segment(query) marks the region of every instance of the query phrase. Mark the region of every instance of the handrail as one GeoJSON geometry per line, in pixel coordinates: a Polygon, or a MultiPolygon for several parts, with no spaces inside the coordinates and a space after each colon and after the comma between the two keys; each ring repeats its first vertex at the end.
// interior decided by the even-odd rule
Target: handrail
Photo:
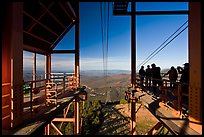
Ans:
{"type": "Polygon", "coordinates": [[[29,83],[40,82],[45,81],[49,79],[38,79],[40,80],[36,80],[24,81],[24,85],[26,83],[29,83]]]}
{"type": "MultiPolygon", "coordinates": [[[[37,119],[35,118],[34,117],[24,122],[24,125],[29,125],[31,123],[39,123],[38,126],[35,127],[34,130],[29,130],[28,132],[24,131],[27,134],[31,135],[35,135],[39,134],[39,131],[42,131],[56,116],[62,112],[65,107],[66,107],[71,103],[77,98],[78,98],[81,93],[84,93],[82,92],[84,91],[79,89],[77,92],[73,93],[71,99],[67,101],[63,101],[61,104],[57,106],[57,109],[54,109],[48,113],[46,113],[43,115],[38,117],[37,119]]],[[[20,132],[21,131],[16,131],[15,135],[16,134],[19,134],[16,132],[20,132]]],[[[20,128],[19,130],[21,130],[20,128]]]]}
{"type": "MultiPolygon", "coordinates": [[[[53,75],[53,73],[46,73],[44,74],[49,74],[51,77],[49,79],[45,79],[33,80],[25,81],[24,80],[23,85],[27,84],[29,85],[28,88],[27,88],[23,90],[27,90],[29,94],[30,101],[27,102],[31,102],[30,103],[29,107],[31,112],[33,111],[33,101],[34,97],[33,93],[36,94],[40,93],[44,88],[46,93],[46,82],[54,82],[58,82],[60,78],[61,79],[60,81],[60,85],[62,85],[62,93],[64,93],[66,88],[66,84],[68,80],[67,77],[72,76],[74,76],[74,74],[73,72],[70,76],[70,72],[68,75],[65,73],[58,73],[53,75]],[[40,85],[36,84],[39,82],[45,82],[43,85],[41,83],[40,85]],[[33,85],[34,84],[36,85],[33,85]]],[[[41,96],[37,98],[39,98],[43,96],[44,96],[44,94],[41,96]]],[[[59,83],[56,84],[59,85],[59,83]]],[[[67,86],[69,86],[68,84],[67,86]]]]}
{"type": "MultiPolygon", "coordinates": [[[[188,94],[184,93],[182,93],[182,85],[184,85],[189,86],[189,85],[188,83],[180,82],[177,80],[176,82],[171,80],[162,78],[163,79],[151,78],[150,76],[151,81],[153,80],[157,80],[162,82],[164,84],[162,84],[164,88],[160,88],[160,90],[164,90],[169,91],[167,92],[172,91],[173,91],[173,89],[169,89],[167,90],[166,87],[168,87],[167,84],[168,83],[176,84],[177,86],[178,99],[177,97],[178,106],[177,107],[179,112],[180,112],[181,115],[182,111],[181,113],[182,109],[182,104],[183,102],[182,97],[185,96],[189,96],[188,94]]],[[[136,80],[139,81],[141,80],[140,77],[144,77],[145,79],[145,76],[137,75],[136,76],[136,80]]]]}

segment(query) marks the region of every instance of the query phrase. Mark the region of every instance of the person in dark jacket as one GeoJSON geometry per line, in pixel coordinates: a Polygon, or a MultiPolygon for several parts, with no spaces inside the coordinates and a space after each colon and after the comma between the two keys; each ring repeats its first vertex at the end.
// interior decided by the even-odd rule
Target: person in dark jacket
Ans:
{"type": "Polygon", "coordinates": [[[147,69],[145,70],[146,74],[146,78],[145,76],[146,80],[145,78],[146,82],[146,86],[149,87],[151,86],[151,70],[150,65],[147,65],[147,69]]]}
{"type": "Polygon", "coordinates": [[[152,65],[151,63],[151,68],[152,66],[151,71],[151,75],[152,79],[153,89],[155,94],[159,94],[161,93],[156,93],[156,88],[163,85],[162,79],[161,76],[161,68],[159,67],[155,67],[157,66],[153,63],[152,65]]]}
{"type": "Polygon", "coordinates": [[[174,67],[173,65],[170,70],[166,73],[165,72],[164,77],[165,75],[169,75],[170,85],[171,89],[172,87],[175,88],[176,86],[176,81],[178,77],[178,75],[177,71],[174,67]]]}
{"type": "MultiPolygon", "coordinates": [[[[184,93],[188,95],[188,91],[189,81],[189,63],[185,63],[184,66],[184,68],[183,68],[179,66],[177,68],[179,74],[180,72],[181,76],[180,80],[179,80],[182,85],[182,93],[184,93]]],[[[183,102],[188,105],[188,96],[182,96],[183,102]]]]}
{"type": "Polygon", "coordinates": [[[143,82],[144,84],[144,78],[146,73],[144,69],[144,65],[143,67],[142,65],[139,71],[140,82],[140,86],[143,88],[144,87],[143,82]]]}

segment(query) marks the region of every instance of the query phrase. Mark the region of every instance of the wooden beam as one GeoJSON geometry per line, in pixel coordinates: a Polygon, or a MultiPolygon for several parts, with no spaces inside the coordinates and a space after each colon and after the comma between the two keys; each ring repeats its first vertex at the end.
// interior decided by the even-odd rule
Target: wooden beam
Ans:
{"type": "Polygon", "coordinates": [[[39,54],[45,55],[47,51],[41,49],[30,45],[24,44],[23,45],[23,50],[31,52],[35,52],[39,54]]]}
{"type": "Polygon", "coordinates": [[[68,6],[71,11],[71,12],[75,18],[77,17],[75,11],[73,9],[71,4],[69,3],[71,2],[67,2],[68,6]]]}
{"type": "Polygon", "coordinates": [[[56,130],[58,134],[63,135],[61,131],[51,122],[52,123],[50,123],[52,127],[56,130]]]}
{"type": "Polygon", "coordinates": [[[46,8],[39,0],[39,4],[52,16],[58,23],[59,24],[65,29],[66,28],[54,15],[50,12],[48,8],[46,8]]]}
{"type": "Polygon", "coordinates": [[[51,121],[64,122],[74,122],[74,118],[55,118],[51,121]]]}
{"type": "Polygon", "coordinates": [[[27,16],[29,17],[34,21],[49,31],[58,37],[59,35],[53,31],[43,24],[37,20],[29,14],[28,13],[24,11],[23,13],[27,16]]]}
{"type": "Polygon", "coordinates": [[[28,32],[24,31],[23,32],[27,34],[40,40],[50,45],[52,44],[52,43],[44,39],[43,39],[40,37],[28,32]]]}
{"type": "Polygon", "coordinates": [[[75,22],[74,20],[72,23],[68,25],[68,26],[60,35],[55,42],[51,45],[51,49],[54,49],[56,46],[67,33],[67,31],[68,33],[70,29],[74,26],[75,22]]]}
{"type": "Polygon", "coordinates": [[[75,54],[76,52],[76,50],[53,50],[52,53],[71,53],[75,54]]]}
{"type": "MultiPolygon", "coordinates": [[[[28,30],[29,33],[32,29],[37,23],[38,22],[34,22],[30,27],[28,30]]],[[[44,11],[37,20],[38,21],[42,18],[47,11],[44,11]]],[[[47,9],[50,9],[51,7],[54,3],[53,1],[48,7],[47,9]]]]}
{"type": "Polygon", "coordinates": [[[132,13],[133,12],[123,11],[119,11],[115,10],[114,9],[113,14],[117,16],[117,15],[121,15],[119,16],[124,15],[124,16],[131,15],[135,15],[133,16],[138,15],[188,15],[189,13],[190,12],[186,10],[178,11],[136,11],[132,13]]]}
{"type": "Polygon", "coordinates": [[[72,18],[70,15],[62,4],[63,3],[59,3],[59,4],[64,11],[69,17],[72,21],[73,16],[72,18]]]}

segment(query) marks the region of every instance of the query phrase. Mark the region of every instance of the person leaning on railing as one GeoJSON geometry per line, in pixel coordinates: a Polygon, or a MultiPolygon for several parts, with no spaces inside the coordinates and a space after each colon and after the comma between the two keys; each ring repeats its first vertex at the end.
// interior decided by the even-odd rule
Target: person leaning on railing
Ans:
{"type": "Polygon", "coordinates": [[[169,75],[170,85],[171,88],[175,88],[176,86],[176,84],[175,84],[178,77],[178,75],[177,71],[174,67],[173,65],[171,68],[171,69],[166,72],[163,76],[168,75],[169,75]]]}
{"type": "MultiPolygon", "coordinates": [[[[179,81],[180,81],[182,88],[182,93],[189,95],[188,94],[188,88],[189,84],[188,86],[189,82],[189,63],[185,63],[184,66],[184,68],[183,68],[179,66],[177,68],[179,74],[180,72],[181,76],[181,77],[179,81]]],[[[188,96],[182,96],[183,103],[187,105],[188,107],[188,96]]]]}

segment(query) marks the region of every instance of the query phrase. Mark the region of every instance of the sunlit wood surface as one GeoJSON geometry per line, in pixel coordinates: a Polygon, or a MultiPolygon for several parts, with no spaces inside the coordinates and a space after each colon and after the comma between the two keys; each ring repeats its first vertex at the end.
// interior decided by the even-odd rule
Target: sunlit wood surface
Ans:
{"type": "Polygon", "coordinates": [[[44,103],[44,99],[45,100],[43,96],[37,100],[39,101],[35,103],[33,103],[33,108],[36,108],[33,112],[29,111],[30,110],[24,112],[24,115],[22,116],[23,122],[24,120],[23,124],[13,130],[3,130],[2,133],[4,135],[24,135],[35,134],[34,131],[35,133],[38,129],[43,130],[44,130],[45,125],[46,125],[54,118],[63,111],[64,108],[68,106],[68,104],[74,100],[74,97],[80,93],[80,91],[76,91],[75,93],[71,91],[67,91],[67,92],[59,94],[58,93],[57,101],[57,105],[56,105],[53,103],[51,103],[47,105],[44,103]]]}
{"type": "Polygon", "coordinates": [[[151,95],[146,92],[140,91],[142,90],[137,90],[137,92],[135,92],[135,96],[140,99],[145,106],[159,119],[162,123],[166,125],[176,134],[194,135],[201,135],[202,133],[202,131],[197,131],[193,130],[189,125],[189,124],[193,123],[189,121],[188,120],[183,118],[183,120],[179,114],[180,113],[168,105],[159,101],[159,100],[152,97],[152,95],[151,95]]]}

